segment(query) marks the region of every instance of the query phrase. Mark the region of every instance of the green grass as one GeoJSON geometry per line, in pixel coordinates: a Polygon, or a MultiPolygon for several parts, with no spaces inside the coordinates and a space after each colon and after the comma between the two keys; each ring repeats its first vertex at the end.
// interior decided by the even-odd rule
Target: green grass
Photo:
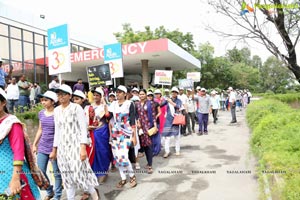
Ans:
{"type": "MultiPolygon", "coordinates": [[[[300,145],[300,115],[299,111],[291,108],[286,104],[280,101],[272,99],[265,98],[261,100],[252,102],[248,107],[246,116],[248,124],[252,131],[252,134],[250,142],[252,151],[259,159],[260,166],[258,171],[267,170],[280,170],[287,173],[275,175],[281,178],[283,182],[271,184],[271,190],[279,196],[279,199],[288,200],[295,200],[300,199],[300,145]]],[[[262,173],[258,173],[259,176],[262,176],[262,173]]],[[[291,98],[281,98],[286,100],[291,98]]],[[[259,182],[264,185],[262,181],[259,182]]]]}

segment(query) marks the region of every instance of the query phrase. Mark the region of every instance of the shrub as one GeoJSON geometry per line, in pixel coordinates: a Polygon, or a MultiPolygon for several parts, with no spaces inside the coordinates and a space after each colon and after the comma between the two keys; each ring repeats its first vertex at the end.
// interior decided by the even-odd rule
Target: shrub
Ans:
{"type": "MultiPolygon", "coordinates": [[[[279,195],[280,199],[290,200],[299,199],[300,195],[300,168],[299,170],[300,162],[300,133],[299,129],[300,113],[296,110],[294,110],[287,105],[279,101],[272,99],[264,99],[262,100],[254,102],[249,105],[246,116],[248,124],[252,130],[252,134],[250,142],[252,151],[258,156],[260,165],[258,175],[260,176],[259,180],[262,180],[262,170],[266,170],[270,171],[275,170],[280,170],[287,173],[281,174],[275,175],[279,177],[284,181],[272,184],[271,185],[271,191],[279,195]]],[[[259,182],[264,185],[263,181],[259,182]]]]}

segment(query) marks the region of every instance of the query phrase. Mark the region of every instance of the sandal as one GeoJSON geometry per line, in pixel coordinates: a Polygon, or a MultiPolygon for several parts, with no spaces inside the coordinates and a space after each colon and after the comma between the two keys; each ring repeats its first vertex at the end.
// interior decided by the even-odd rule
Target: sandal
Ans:
{"type": "Polygon", "coordinates": [[[137,185],[136,176],[135,175],[132,177],[130,177],[130,184],[131,188],[135,187],[137,185]]]}
{"type": "Polygon", "coordinates": [[[54,196],[54,192],[51,193],[51,194],[44,197],[44,200],[49,200],[53,198],[54,196]]]}
{"type": "Polygon", "coordinates": [[[86,192],[85,191],[82,195],[80,200],[88,200],[90,197],[90,193],[86,192]]]}
{"type": "Polygon", "coordinates": [[[116,187],[118,188],[122,188],[127,182],[126,180],[123,180],[119,181],[119,182],[116,187]]]}
{"type": "Polygon", "coordinates": [[[148,171],[147,172],[148,174],[152,174],[153,172],[153,170],[151,166],[148,166],[148,171]]]}

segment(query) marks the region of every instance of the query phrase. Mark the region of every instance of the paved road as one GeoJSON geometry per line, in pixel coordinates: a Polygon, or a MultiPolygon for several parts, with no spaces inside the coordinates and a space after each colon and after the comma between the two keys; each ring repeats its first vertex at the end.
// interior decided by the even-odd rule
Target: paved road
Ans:
{"type": "MultiPolygon", "coordinates": [[[[98,187],[101,192],[101,199],[110,199],[121,200],[125,199],[136,200],[150,200],[154,199],[165,200],[175,199],[182,200],[190,199],[209,200],[254,200],[258,199],[258,184],[255,174],[255,159],[249,154],[249,141],[250,133],[245,121],[245,111],[237,112],[237,117],[238,123],[233,125],[229,123],[231,120],[230,112],[222,110],[219,114],[219,119],[217,124],[213,124],[210,115],[209,134],[202,136],[193,135],[181,138],[181,156],[176,156],[173,148],[173,154],[167,159],[162,158],[163,151],[160,156],[154,158],[153,163],[154,174],[149,175],[143,170],[136,172],[137,176],[138,184],[136,188],[129,188],[129,185],[120,190],[115,187],[120,178],[118,172],[110,173],[106,183],[98,187]]],[[[144,157],[141,160],[141,166],[147,165],[144,157]]],[[[80,199],[80,192],[79,190],[76,199],[80,199]]]]}

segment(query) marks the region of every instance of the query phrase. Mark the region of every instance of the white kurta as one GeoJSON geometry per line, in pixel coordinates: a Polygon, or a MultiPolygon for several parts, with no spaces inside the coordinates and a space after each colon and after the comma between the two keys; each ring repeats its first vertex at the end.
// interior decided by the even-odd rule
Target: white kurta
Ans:
{"type": "Polygon", "coordinates": [[[82,189],[87,190],[89,186],[97,186],[98,182],[96,177],[91,168],[88,159],[81,161],[80,158],[80,144],[88,144],[87,131],[87,125],[84,111],[80,105],[72,103],[70,103],[66,108],[62,109],[62,106],[58,106],[54,111],[55,126],[54,147],[57,147],[57,154],[58,166],[61,172],[62,177],[64,185],[67,189],[75,186],[82,189]]]}

